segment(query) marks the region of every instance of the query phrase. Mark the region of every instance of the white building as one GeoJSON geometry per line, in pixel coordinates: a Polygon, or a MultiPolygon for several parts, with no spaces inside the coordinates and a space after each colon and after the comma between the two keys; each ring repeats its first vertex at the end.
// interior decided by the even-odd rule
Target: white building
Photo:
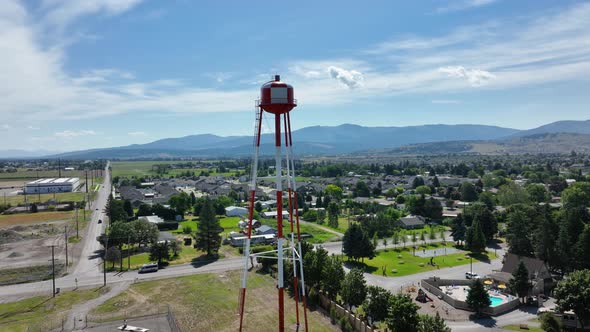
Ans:
{"type": "Polygon", "coordinates": [[[80,184],[79,178],[48,178],[46,179],[41,179],[30,182],[26,184],[24,190],[26,194],[49,193],[71,192],[78,188],[80,184]]]}
{"type": "Polygon", "coordinates": [[[248,214],[248,210],[246,208],[234,206],[230,206],[230,207],[225,208],[226,214],[228,216],[245,216],[248,214]]]}
{"type": "Polygon", "coordinates": [[[158,216],[154,215],[150,216],[143,216],[138,219],[143,220],[145,220],[153,224],[157,224],[165,222],[164,221],[164,220],[158,216]]]}

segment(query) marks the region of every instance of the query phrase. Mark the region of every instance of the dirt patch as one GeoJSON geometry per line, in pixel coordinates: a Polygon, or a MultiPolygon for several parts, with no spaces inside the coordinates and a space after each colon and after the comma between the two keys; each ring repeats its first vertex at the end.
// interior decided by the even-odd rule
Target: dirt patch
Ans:
{"type": "Polygon", "coordinates": [[[37,224],[41,224],[49,222],[58,221],[63,221],[72,219],[73,211],[58,211],[54,212],[46,212],[32,213],[20,214],[4,215],[0,215],[0,229],[5,229],[10,228],[16,226],[21,226],[37,224]]]}

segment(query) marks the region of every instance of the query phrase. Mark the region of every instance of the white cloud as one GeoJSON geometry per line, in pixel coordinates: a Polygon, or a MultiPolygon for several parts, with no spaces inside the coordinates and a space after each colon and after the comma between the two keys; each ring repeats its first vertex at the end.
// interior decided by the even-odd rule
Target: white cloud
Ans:
{"type": "Polygon", "coordinates": [[[139,4],[143,0],[85,0],[81,1],[77,0],[44,0],[41,7],[45,9],[44,24],[60,29],[64,29],[68,25],[86,15],[95,14],[117,15],[127,11],[139,4]]]}
{"type": "Polygon", "coordinates": [[[127,135],[133,137],[138,137],[147,136],[147,133],[146,133],[142,131],[137,131],[135,132],[128,132],[127,135]]]}
{"type": "Polygon", "coordinates": [[[70,138],[82,136],[92,135],[96,135],[96,132],[92,130],[65,130],[63,131],[54,133],[54,136],[62,138],[70,138]]]}
{"type": "Polygon", "coordinates": [[[334,66],[330,66],[327,70],[329,74],[332,78],[337,80],[349,88],[352,89],[359,87],[363,85],[363,81],[364,79],[362,73],[354,70],[346,70],[342,68],[334,66]]]}
{"type": "Polygon", "coordinates": [[[11,126],[7,124],[2,124],[1,126],[0,124],[0,129],[4,130],[8,130],[12,129],[12,126],[11,126]]]}
{"type": "Polygon", "coordinates": [[[463,103],[459,100],[447,99],[439,99],[435,100],[432,100],[431,103],[434,104],[458,104],[463,103]]]}
{"type": "Polygon", "coordinates": [[[448,6],[436,8],[435,12],[440,13],[445,13],[449,12],[460,11],[469,9],[488,5],[493,3],[498,0],[455,0],[448,6]]]}
{"type": "Polygon", "coordinates": [[[26,127],[28,128],[26,129],[33,130],[40,130],[40,127],[30,125],[26,127]]]}
{"type": "Polygon", "coordinates": [[[480,86],[486,84],[490,80],[495,78],[495,75],[487,71],[479,69],[467,69],[462,66],[449,66],[438,68],[439,72],[446,74],[448,77],[457,78],[465,78],[473,86],[480,86]]]}

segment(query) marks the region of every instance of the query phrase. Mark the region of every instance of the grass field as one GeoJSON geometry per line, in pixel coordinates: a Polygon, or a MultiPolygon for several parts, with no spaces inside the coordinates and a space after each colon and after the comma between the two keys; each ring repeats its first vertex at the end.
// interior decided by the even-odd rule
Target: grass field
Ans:
{"type": "MultiPolygon", "coordinates": [[[[241,272],[225,272],[227,273],[203,274],[140,283],[132,285],[127,291],[107,301],[94,310],[91,314],[113,316],[119,313],[132,312],[138,315],[162,304],[169,304],[176,318],[180,329],[184,331],[234,331],[238,330],[239,320],[236,314],[238,306],[238,295],[241,272]]],[[[248,292],[246,300],[245,331],[275,331],[277,326],[276,297],[276,281],[268,276],[253,272],[248,275],[248,292]]],[[[326,318],[317,312],[309,312],[308,318],[311,331],[337,331],[326,318]]],[[[295,322],[295,307],[286,294],[285,305],[285,323],[288,330],[295,322]]]]}
{"type": "Polygon", "coordinates": [[[417,251],[423,250],[440,249],[440,254],[433,259],[436,266],[429,265],[430,257],[424,257],[413,256],[413,251],[410,247],[396,249],[382,250],[377,252],[377,256],[372,259],[365,259],[364,263],[360,262],[345,262],[352,267],[358,266],[368,272],[376,275],[395,276],[404,276],[436,269],[464,265],[470,263],[470,256],[472,256],[474,262],[481,261],[488,261],[494,258],[494,252],[474,254],[464,252],[444,255],[444,248],[453,246],[449,241],[447,244],[437,243],[429,244],[425,246],[419,246],[417,251]],[[385,273],[382,272],[385,268],[385,273]]]}
{"type": "Polygon", "coordinates": [[[0,331],[13,332],[22,332],[26,331],[28,326],[40,327],[40,330],[49,330],[53,328],[61,327],[61,320],[65,315],[74,305],[90,300],[99,296],[106,289],[92,289],[88,290],[81,290],[62,292],[54,298],[47,296],[39,296],[15,302],[0,304],[0,331]]]}
{"type": "Polygon", "coordinates": [[[522,329],[521,330],[520,325],[514,324],[512,325],[510,325],[502,326],[501,329],[512,331],[519,331],[538,332],[544,332],[544,330],[539,327],[528,325],[528,328],[526,329],[522,329]]]}
{"type": "MultiPolygon", "coordinates": [[[[47,202],[49,200],[54,200],[58,202],[68,202],[72,201],[79,202],[85,200],[85,193],[81,192],[68,192],[66,193],[44,194],[34,194],[26,195],[28,204],[29,203],[47,202]]],[[[0,197],[0,203],[4,204],[4,203],[13,205],[13,206],[24,203],[25,195],[14,195],[12,196],[4,196],[0,197]]]]}
{"type": "MultiPolygon", "coordinates": [[[[152,171],[152,166],[159,164],[173,164],[185,162],[186,161],[177,160],[179,161],[119,161],[111,163],[113,177],[117,176],[122,177],[140,177],[157,175],[156,171],[152,171]]],[[[163,177],[167,177],[176,176],[186,171],[193,172],[198,176],[202,170],[203,171],[207,172],[212,176],[218,175],[231,176],[235,174],[237,170],[232,170],[222,173],[217,173],[215,168],[208,169],[208,168],[188,168],[186,169],[170,169],[167,173],[163,174],[163,177]]]]}

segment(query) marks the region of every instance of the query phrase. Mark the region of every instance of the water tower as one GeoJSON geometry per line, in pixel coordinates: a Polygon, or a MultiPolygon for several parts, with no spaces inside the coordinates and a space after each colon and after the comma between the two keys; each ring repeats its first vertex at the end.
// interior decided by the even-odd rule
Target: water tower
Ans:
{"type": "Polygon", "coordinates": [[[300,254],[302,252],[295,178],[290,117],[290,112],[297,104],[292,86],[281,81],[280,76],[276,75],[273,80],[262,85],[259,99],[256,104],[256,112],[254,146],[254,154],[250,187],[248,225],[246,229],[246,238],[244,244],[244,268],[239,299],[240,331],[244,328],[244,312],[246,301],[246,294],[249,259],[255,257],[277,259],[278,271],[277,289],[278,293],[278,331],[285,331],[284,320],[284,259],[291,259],[293,264],[293,284],[295,291],[295,299],[297,330],[299,330],[300,323],[299,312],[299,296],[302,300],[305,331],[308,331],[306,295],[303,272],[303,259],[300,254]],[[274,134],[276,182],[277,219],[277,250],[253,254],[249,253],[252,239],[252,223],[256,198],[257,178],[257,171],[259,159],[262,121],[265,111],[274,119],[274,134]],[[287,239],[284,239],[283,224],[286,215],[290,228],[287,239]],[[287,201],[287,212],[283,212],[283,200],[285,193],[287,201]],[[283,179],[287,185],[287,192],[283,188],[283,179]],[[283,126],[284,139],[282,139],[281,130],[283,126]],[[285,154],[283,159],[283,145],[285,154]]]}

